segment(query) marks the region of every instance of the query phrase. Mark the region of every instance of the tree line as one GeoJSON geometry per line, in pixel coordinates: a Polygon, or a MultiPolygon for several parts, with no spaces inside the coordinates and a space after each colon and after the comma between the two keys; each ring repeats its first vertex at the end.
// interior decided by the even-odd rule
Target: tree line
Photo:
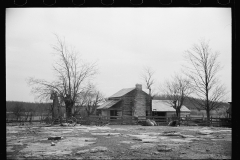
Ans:
{"type": "Polygon", "coordinates": [[[16,107],[22,108],[21,109],[21,111],[25,111],[34,110],[36,112],[46,112],[51,104],[52,103],[42,103],[32,102],[28,102],[12,101],[6,101],[6,111],[9,112],[13,112],[16,107]]]}

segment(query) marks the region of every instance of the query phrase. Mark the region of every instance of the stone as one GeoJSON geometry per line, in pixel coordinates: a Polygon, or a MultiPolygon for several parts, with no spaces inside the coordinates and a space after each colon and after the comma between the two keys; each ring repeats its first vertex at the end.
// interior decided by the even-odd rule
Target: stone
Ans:
{"type": "Polygon", "coordinates": [[[179,135],[183,138],[195,138],[195,136],[191,135],[181,135],[183,134],[179,135]]]}
{"type": "Polygon", "coordinates": [[[177,126],[179,122],[175,120],[174,121],[170,121],[168,125],[169,126],[177,126]]]}
{"type": "Polygon", "coordinates": [[[143,126],[153,126],[157,125],[155,121],[148,119],[146,121],[142,121],[141,124],[143,126]]]}
{"type": "Polygon", "coordinates": [[[142,141],[142,139],[135,138],[132,140],[142,141]]]}
{"type": "Polygon", "coordinates": [[[63,138],[64,137],[57,136],[53,136],[55,137],[48,137],[48,140],[59,140],[63,138]]]}

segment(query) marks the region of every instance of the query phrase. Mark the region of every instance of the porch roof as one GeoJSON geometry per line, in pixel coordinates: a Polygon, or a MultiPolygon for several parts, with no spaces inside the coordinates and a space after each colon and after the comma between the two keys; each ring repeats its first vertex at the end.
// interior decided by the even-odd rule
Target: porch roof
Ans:
{"type": "Polygon", "coordinates": [[[107,101],[98,107],[96,108],[99,109],[107,109],[118,103],[120,100],[109,100],[107,101]]]}

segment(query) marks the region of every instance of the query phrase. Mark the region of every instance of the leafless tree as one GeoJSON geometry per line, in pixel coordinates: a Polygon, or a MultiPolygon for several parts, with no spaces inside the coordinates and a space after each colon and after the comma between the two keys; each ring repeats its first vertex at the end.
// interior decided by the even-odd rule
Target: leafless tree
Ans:
{"type": "Polygon", "coordinates": [[[21,116],[25,110],[23,107],[23,104],[19,103],[16,103],[13,109],[12,110],[12,111],[15,116],[17,121],[21,118],[21,116]]]}
{"type": "Polygon", "coordinates": [[[66,41],[61,39],[56,34],[57,43],[53,48],[58,59],[53,66],[53,68],[56,74],[56,80],[49,82],[45,80],[41,79],[29,78],[28,83],[32,88],[32,92],[37,96],[35,97],[44,100],[49,99],[51,93],[54,91],[58,94],[60,98],[65,105],[66,109],[66,116],[71,118],[72,114],[72,109],[76,102],[80,97],[85,88],[86,84],[97,72],[96,63],[87,63],[82,60],[78,58],[77,53],[64,42],[66,41]]]}
{"type": "Polygon", "coordinates": [[[25,112],[23,114],[24,118],[23,119],[24,122],[27,122],[29,118],[29,122],[32,123],[32,119],[34,115],[34,111],[35,112],[32,108],[25,109],[25,112]]]}
{"type": "Polygon", "coordinates": [[[200,44],[195,44],[191,49],[186,51],[185,56],[186,59],[189,65],[184,66],[187,71],[187,73],[185,70],[185,73],[189,78],[194,89],[195,93],[197,99],[193,99],[196,104],[197,104],[198,108],[198,109],[202,109],[206,110],[207,118],[209,121],[210,117],[210,111],[219,108],[221,103],[218,102],[223,102],[226,94],[227,93],[225,87],[221,84],[219,80],[218,73],[222,67],[221,67],[219,62],[217,61],[219,56],[219,53],[215,52],[215,53],[212,52],[208,42],[202,41],[200,41],[200,44]]]}
{"type": "Polygon", "coordinates": [[[154,76],[154,71],[149,67],[144,67],[143,69],[142,78],[146,87],[149,91],[150,101],[150,116],[152,116],[152,100],[154,96],[154,94],[152,92],[152,87],[154,83],[153,74],[154,76]]]}
{"type": "Polygon", "coordinates": [[[75,108],[75,114],[79,114],[81,108],[84,108],[88,116],[94,113],[94,112],[98,106],[100,102],[104,101],[104,97],[102,93],[98,90],[97,89],[93,84],[89,84],[85,91],[83,92],[82,93],[80,100],[79,102],[78,100],[78,106],[79,107],[75,108]]]}
{"type": "Polygon", "coordinates": [[[170,100],[169,102],[176,111],[177,118],[178,117],[180,117],[181,111],[181,107],[183,106],[184,102],[187,98],[192,92],[193,91],[189,79],[183,77],[179,75],[175,74],[172,79],[173,80],[167,80],[160,88],[160,92],[163,96],[164,94],[168,100],[170,100]]]}

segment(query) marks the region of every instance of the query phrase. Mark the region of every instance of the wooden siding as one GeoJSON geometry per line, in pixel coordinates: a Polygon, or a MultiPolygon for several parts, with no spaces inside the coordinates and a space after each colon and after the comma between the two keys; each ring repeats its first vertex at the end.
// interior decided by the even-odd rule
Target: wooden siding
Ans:
{"type": "Polygon", "coordinates": [[[146,112],[147,110],[149,114],[150,112],[150,99],[148,94],[141,90],[135,89],[131,91],[123,96],[119,98],[110,97],[109,100],[116,100],[121,99],[121,101],[115,105],[108,109],[108,113],[111,110],[117,110],[117,115],[120,116],[146,116],[146,112]]]}

